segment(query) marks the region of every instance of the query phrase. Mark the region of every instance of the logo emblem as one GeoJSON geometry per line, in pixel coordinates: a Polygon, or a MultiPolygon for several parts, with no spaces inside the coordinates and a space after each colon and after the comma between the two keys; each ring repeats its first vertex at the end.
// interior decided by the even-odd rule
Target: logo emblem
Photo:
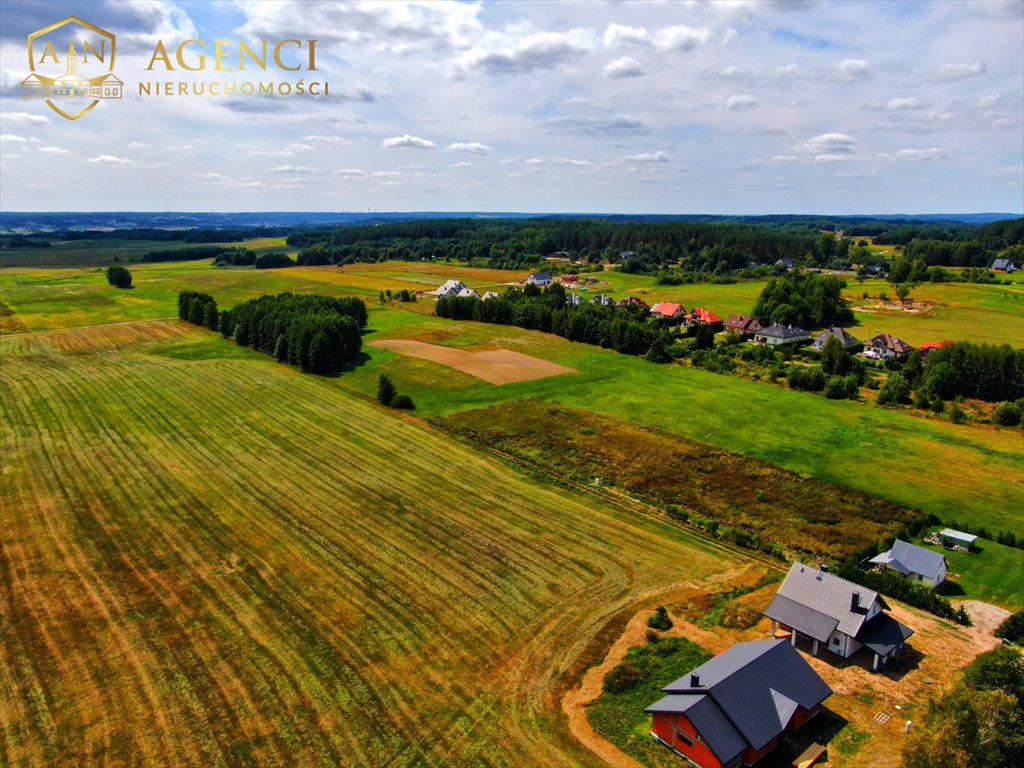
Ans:
{"type": "Polygon", "coordinates": [[[28,36],[28,54],[31,73],[21,83],[22,99],[43,99],[49,107],[64,118],[76,120],[92,110],[103,99],[122,99],[123,82],[113,73],[116,50],[116,36],[73,15],[61,21],[38,30],[28,36]]]}

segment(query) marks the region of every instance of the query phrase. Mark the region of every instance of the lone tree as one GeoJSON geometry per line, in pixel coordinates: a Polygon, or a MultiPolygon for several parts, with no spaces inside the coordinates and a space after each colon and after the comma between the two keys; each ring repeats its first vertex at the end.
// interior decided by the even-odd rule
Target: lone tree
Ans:
{"type": "Polygon", "coordinates": [[[380,374],[378,380],[377,401],[386,406],[391,406],[397,394],[397,389],[391,377],[386,374],[380,374]]]}
{"type": "Polygon", "coordinates": [[[122,266],[109,266],[106,272],[108,283],[116,287],[125,289],[132,287],[132,276],[129,270],[122,266]]]}

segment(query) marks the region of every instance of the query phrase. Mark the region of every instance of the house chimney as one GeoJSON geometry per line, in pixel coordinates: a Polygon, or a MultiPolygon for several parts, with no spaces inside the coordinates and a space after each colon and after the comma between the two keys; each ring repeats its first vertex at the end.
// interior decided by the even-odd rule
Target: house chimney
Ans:
{"type": "Polygon", "coordinates": [[[829,565],[826,563],[824,563],[820,565],[820,570],[824,573],[828,573],[829,571],[829,565]]]}
{"type": "Polygon", "coordinates": [[[695,673],[691,673],[690,688],[700,688],[700,681],[699,676],[695,673]]]}
{"type": "Polygon", "coordinates": [[[860,592],[853,592],[851,596],[851,612],[855,611],[859,608],[860,604],[860,592]]]}

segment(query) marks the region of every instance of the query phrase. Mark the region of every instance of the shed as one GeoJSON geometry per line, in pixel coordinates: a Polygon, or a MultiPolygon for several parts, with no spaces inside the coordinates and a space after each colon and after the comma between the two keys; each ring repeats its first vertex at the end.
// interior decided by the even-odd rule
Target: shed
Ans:
{"type": "Polygon", "coordinates": [[[944,544],[951,544],[963,546],[969,549],[974,549],[978,536],[951,529],[946,528],[940,531],[939,535],[944,544]]]}

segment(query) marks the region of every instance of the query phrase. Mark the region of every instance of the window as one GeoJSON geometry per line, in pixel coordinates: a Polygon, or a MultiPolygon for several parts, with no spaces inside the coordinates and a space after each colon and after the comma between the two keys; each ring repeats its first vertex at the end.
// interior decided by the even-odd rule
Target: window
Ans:
{"type": "Polygon", "coordinates": [[[676,729],[676,736],[678,740],[682,742],[689,747],[693,747],[693,739],[688,736],[680,730],[676,729]]]}
{"type": "Polygon", "coordinates": [[[832,643],[832,644],[837,646],[840,644],[840,640],[837,636],[836,638],[833,638],[832,643]]]}

